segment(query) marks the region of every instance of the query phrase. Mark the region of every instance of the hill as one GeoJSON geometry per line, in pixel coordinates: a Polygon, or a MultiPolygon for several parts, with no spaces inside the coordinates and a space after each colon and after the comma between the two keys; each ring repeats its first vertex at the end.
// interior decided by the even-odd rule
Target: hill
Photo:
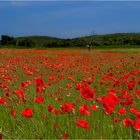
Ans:
{"type": "Polygon", "coordinates": [[[51,42],[56,42],[62,39],[53,37],[45,36],[26,36],[24,37],[18,37],[16,38],[18,41],[27,39],[32,40],[35,44],[37,46],[41,46],[41,47],[51,42]]]}
{"type": "Polygon", "coordinates": [[[131,45],[138,47],[140,46],[140,33],[117,33],[113,34],[97,35],[92,35],[79,37],[70,39],[65,39],[53,37],[47,36],[34,36],[16,37],[17,38],[6,36],[8,35],[3,35],[0,42],[1,46],[4,45],[11,45],[25,47],[32,47],[41,48],[58,47],[81,47],[85,45],[85,44],[89,44],[100,47],[104,47],[108,46],[112,47],[117,46],[115,47],[126,46],[133,46],[131,45]]]}

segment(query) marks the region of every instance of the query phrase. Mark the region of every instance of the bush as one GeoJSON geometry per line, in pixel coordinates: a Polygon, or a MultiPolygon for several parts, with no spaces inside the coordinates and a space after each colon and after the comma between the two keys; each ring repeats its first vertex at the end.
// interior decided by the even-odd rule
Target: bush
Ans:
{"type": "Polygon", "coordinates": [[[29,47],[34,47],[35,45],[35,43],[30,39],[22,39],[24,40],[19,40],[17,44],[18,46],[29,47]]]}

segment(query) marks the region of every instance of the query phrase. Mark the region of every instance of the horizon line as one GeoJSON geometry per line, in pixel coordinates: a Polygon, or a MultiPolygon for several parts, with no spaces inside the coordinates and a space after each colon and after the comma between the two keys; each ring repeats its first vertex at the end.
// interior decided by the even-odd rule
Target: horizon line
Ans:
{"type": "Polygon", "coordinates": [[[3,35],[6,35],[11,36],[15,38],[26,37],[47,37],[61,39],[71,39],[83,37],[95,35],[95,36],[108,35],[123,34],[140,34],[140,32],[120,32],[106,33],[102,33],[98,34],[97,32],[97,35],[95,31],[95,34],[91,34],[93,33],[89,34],[81,35],[82,36],[78,35],[80,36],[70,37],[65,37],[67,38],[54,36],[49,35],[51,36],[47,35],[38,35],[40,34],[36,35],[38,34],[30,35],[17,35],[5,34],[1,34],[0,37],[3,35]]]}

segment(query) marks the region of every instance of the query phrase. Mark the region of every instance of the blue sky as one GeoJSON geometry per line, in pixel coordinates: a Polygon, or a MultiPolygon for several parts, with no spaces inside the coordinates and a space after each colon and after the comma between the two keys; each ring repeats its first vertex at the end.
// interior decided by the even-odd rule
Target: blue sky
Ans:
{"type": "Polygon", "coordinates": [[[21,1],[23,2],[15,1],[0,1],[0,34],[6,34],[15,36],[38,35],[45,35],[58,37],[65,38],[81,36],[89,34],[94,31],[99,34],[115,33],[120,32],[140,32],[140,1],[100,1],[45,1],[39,2],[41,1],[21,1]]]}

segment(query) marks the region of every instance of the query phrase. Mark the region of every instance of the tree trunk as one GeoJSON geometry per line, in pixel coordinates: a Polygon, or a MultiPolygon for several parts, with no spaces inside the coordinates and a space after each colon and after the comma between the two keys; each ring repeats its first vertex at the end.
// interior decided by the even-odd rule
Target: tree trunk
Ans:
{"type": "Polygon", "coordinates": [[[91,50],[91,46],[88,47],[89,53],[91,50]]]}

